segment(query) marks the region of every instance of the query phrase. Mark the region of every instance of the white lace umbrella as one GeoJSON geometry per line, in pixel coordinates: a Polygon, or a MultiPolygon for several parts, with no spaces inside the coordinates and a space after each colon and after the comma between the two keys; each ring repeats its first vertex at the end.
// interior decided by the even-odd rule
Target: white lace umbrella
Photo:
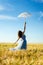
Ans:
{"type": "Polygon", "coordinates": [[[24,18],[25,18],[26,21],[26,18],[31,16],[31,14],[26,12],[24,12],[22,13],[17,17],[21,18],[19,17],[24,18]]]}

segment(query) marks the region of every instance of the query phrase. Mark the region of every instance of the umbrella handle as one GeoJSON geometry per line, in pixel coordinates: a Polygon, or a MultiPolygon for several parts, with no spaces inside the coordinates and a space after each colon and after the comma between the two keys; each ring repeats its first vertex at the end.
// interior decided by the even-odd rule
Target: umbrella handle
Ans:
{"type": "Polygon", "coordinates": [[[26,16],[25,18],[25,23],[26,21],[26,16]]]}

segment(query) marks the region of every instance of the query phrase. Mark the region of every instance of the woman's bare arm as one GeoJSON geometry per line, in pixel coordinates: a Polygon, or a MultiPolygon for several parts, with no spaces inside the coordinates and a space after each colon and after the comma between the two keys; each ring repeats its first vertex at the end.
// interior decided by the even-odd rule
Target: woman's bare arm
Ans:
{"type": "Polygon", "coordinates": [[[14,43],[17,43],[19,39],[19,37],[16,42],[14,43]]]}
{"type": "Polygon", "coordinates": [[[25,21],[24,28],[23,35],[25,33],[26,29],[26,23],[25,21]]]}
{"type": "MultiPolygon", "coordinates": [[[[26,27],[26,21],[24,24],[24,28],[23,35],[25,33],[26,27]]],[[[20,38],[19,37],[15,43],[17,43],[20,38]]]]}

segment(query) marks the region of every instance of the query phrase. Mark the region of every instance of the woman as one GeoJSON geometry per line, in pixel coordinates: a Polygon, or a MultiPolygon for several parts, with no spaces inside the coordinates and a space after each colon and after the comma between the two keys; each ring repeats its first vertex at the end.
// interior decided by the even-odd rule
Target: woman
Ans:
{"type": "Polygon", "coordinates": [[[25,22],[24,26],[24,30],[23,33],[20,29],[18,32],[18,38],[16,42],[15,43],[19,42],[18,43],[18,44],[19,45],[14,48],[10,48],[10,50],[17,50],[26,49],[27,47],[27,43],[25,33],[24,35],[26,28],[26,22],[25,22]]]}

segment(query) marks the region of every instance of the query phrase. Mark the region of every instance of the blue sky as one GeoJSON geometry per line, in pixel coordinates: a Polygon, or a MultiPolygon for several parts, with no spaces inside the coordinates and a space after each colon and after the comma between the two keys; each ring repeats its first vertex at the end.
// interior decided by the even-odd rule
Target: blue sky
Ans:
{"type": "Polygon", "coordinates": [[[24,12],[28,12],[32,14],[32,16],[26,19],[26,25],[27,25],[25,35],[26,33],[26,37],[28,42],[33,42],[31,43],[35,42],[34,43],[38,42],[39,43],[43,43],[43,0],[0,0],[0,42],[15,42],[16,41],[18,36],[17,35],[18,30],[22,30],[23,31],[24,26],[24,22],[25,20],[22,18],[18,18],[19,14],[23,13],[24,12]]]}

